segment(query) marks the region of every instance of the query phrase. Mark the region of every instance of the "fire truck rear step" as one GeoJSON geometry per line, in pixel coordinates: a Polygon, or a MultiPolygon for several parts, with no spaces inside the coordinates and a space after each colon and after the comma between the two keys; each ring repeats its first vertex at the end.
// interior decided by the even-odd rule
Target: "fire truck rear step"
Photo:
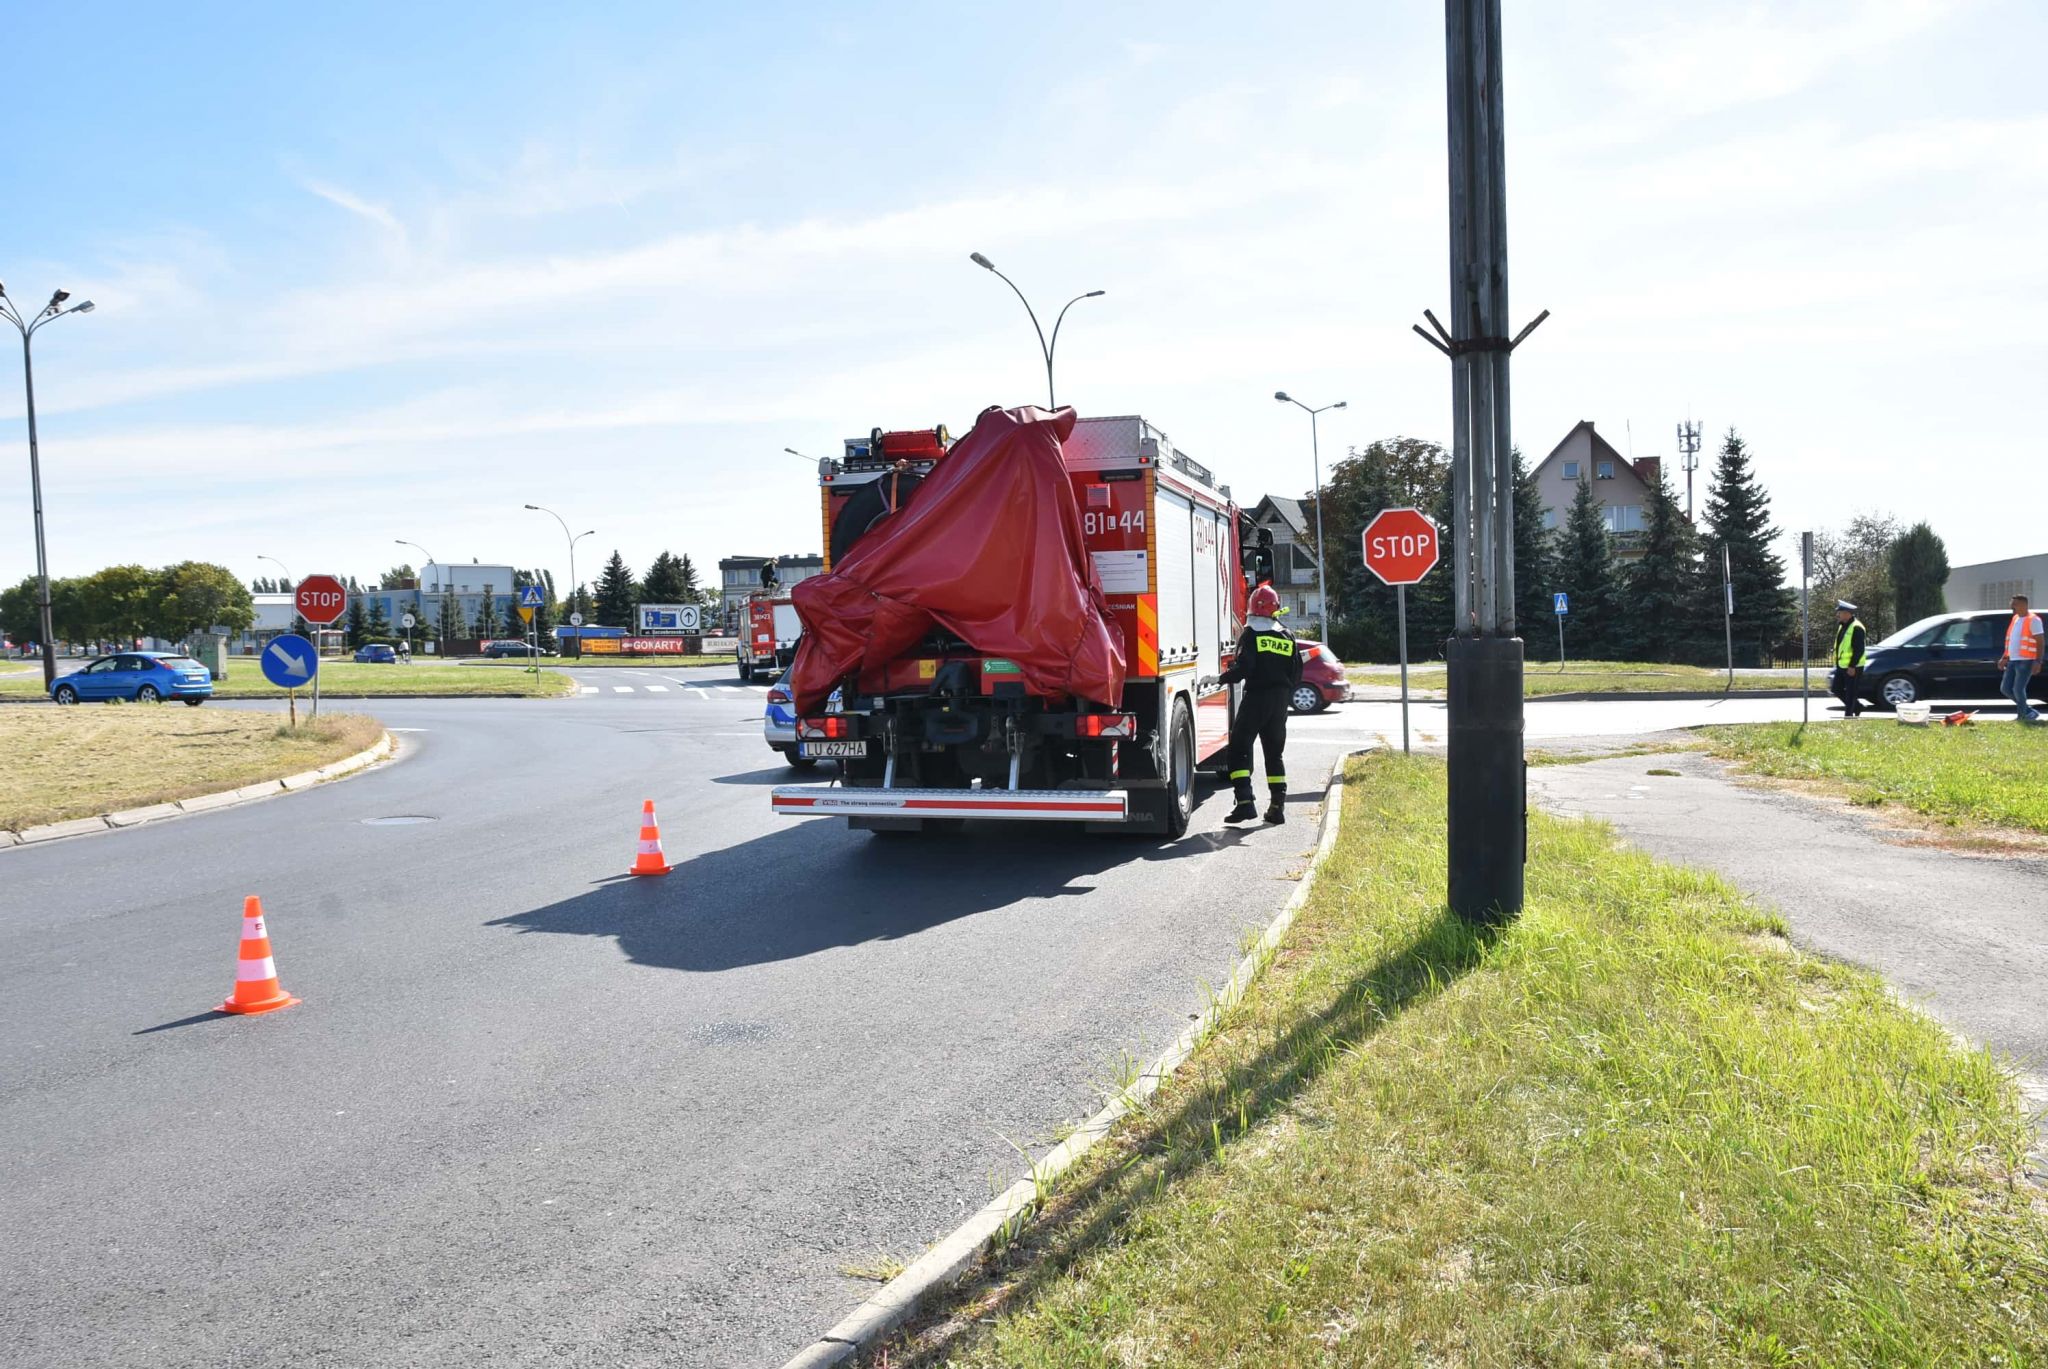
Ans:
{"type": "Polygon", "coordinates": [[[1050,820],[1121,824],[1130,818],[1129,794],[1124,790],[1056,790],[875,788],[827,788],[816,786],[790,786],[773,789],[770,803],[774,812],[795,817],[975,818],[1018,821],[1050,820]]]}

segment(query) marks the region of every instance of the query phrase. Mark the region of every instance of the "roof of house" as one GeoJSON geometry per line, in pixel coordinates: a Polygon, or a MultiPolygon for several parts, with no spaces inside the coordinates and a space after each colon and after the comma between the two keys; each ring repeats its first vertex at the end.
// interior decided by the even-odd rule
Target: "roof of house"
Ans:
{"type": "Polygon", "coordinates": [[[1269,509],[1295,534],[1304,534],[1307,529],[1307,517],[1304,511],[1304,501],[1284,496],[1265,495],[1253,512],[1254,522],[1263,521],[1269,509]]]}
{"type": "MultiPolygon", "coordinates": [[[[1625,457],[1596,432],[1593,420],[1580,420],[1554,447],[1533,472],[1539,493],[1546,507],[1558,508],[1569,500],[1557,496],[1555,482],[1549,480],[1554,467],[1569,455],[1599,463],[1609,461],[1613,463],[1614,479],[1622,482],[1621,488],[1647,491],[1658,464],[1658,458],[1647,457],[1634,462],[1625,457]]],[[[1615,503],[1611,494],[1602,493],[1602,503],[1615,503]]],[[[1594,472],[1583,473],[1589,478],[1594,472]]]]}

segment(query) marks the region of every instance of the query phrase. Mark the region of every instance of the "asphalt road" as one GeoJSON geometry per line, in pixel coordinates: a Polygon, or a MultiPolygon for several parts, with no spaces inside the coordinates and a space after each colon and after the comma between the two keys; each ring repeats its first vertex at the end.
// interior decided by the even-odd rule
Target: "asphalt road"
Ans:
{"type": "MultiPolygon", "coordinates": [[[[582,694],[560,700],[363,702],[400,733],[402,759],[342,784],[155,825],[0,853],[0,1232],[0,1361],[24,1365],[775,1365],[873,1290],[844,1270],[913,1257],[1011,1179],[1114,1086],[1120,1057],[1148,1058],[1181,1029],[1285,898],[1311,844],[1320,791],[1296,794],[1286,828],[1223,829],[1227,793],[1205,788],[1190,837],[1171,846],[1050,827],[973,826],[962,834],[896,840],[768,815],[767,787],[793,778],[759,738],[760,691],[718,671],[581,671],[582,694]],[[209,1012],[230,987],[243,894],[263,896],[282,979],[301,1005],[248,1020],[209,1012]],[[642,798],[656,799],[672,876],[627,880],[642,798]]],[[[1796,700],[1726,704],[1531,704],[1531,739],[1633,733],[1733,717],[1798,716],[1796,700]]],[[[1355,704],[1294,722],[1289,771],[1320,778],[1340,751],[1399,733],[1396,705],[1355,704]]],[[[1442,740],[1442,706],[1416,707],[1418,744],[1442,740]]]]}

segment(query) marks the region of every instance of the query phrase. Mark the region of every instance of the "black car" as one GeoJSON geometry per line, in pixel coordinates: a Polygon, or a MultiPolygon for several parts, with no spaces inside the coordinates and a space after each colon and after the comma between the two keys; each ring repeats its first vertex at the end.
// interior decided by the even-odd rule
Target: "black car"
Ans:
{"type": "MultiPolygon", "coordinates": [[[[1924,699],[1960,699],[1998,697],[2001,674],[1998,664],[2011,614],[2003,610],[1938,615],[1915,622],[1868,648],[1860,693],[1874,706],[1891,707],[1924,699]]],[[[2034,677],[2029,692],[2031,696],[2048,702],[2048,671],[2034,677]]]]}
{"type": "Polygon", "coordinates": [[[509,657],[528,657],[551,656],[556,652],[544,646],[537,647],[523,641],[507,639],[487,642],[482,649],[483,656],[492,659],[501,659],[509,657]]]}

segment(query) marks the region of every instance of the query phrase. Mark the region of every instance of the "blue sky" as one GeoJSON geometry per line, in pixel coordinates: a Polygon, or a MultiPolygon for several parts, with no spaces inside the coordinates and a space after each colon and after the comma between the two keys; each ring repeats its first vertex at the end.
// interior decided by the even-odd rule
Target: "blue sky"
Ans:
{"type": "MultiPolygon", "coordinates": [[[[1,175],[0,280],[32,302],[60,284],[100,307],[38,334],[38,389],[53,571],[197,557],[265,575],[256,553],[368,577],[423,542],[439,556],[564,566],[559,527],[521,504],[548,503],[585,528],[579,571],[616,546],[637,569],[666,547],[708,565],[727,553],[816,549],[815,491],[785,446],[819,454],[874,426],[968,425],[981,406],[1042,398],[1034,338],[1009,291],[966,259],[985,251],[1047,310],[1088,288],[1060,340],[1061,397],[1088,413],[1143,413],[1246,496],[1309,486],[1305,421],[1272,390],[1351,405],[1324,420],[1325,453],[1388,434],[1448,435],[1448,368],[1407,327],[1446,293],[1441,6],[1431,3],[1027,5],[15,6],[5,40],[26,87],[1,175]]],[[[1581,417],[1635,455],[1670,454],[1677,420],[1744,431],[1788,531],[1875,509],[1932,521],[1958,562],[2048,550],[2039,518],[2001,492],[2039,467],[2048,197],[2048,99],[2035,67],[2048,42],[2048,8],[2028,0],[1618,3],[1507,0],[1511,246],[1515,314],[1554,313],[1516,359],[1516,437],[1539,456],[1581,417]]],[[[18,369],[0,376],[0,441],[17,449],[0,480],[0,581],[33,569],[18,369]]]]}

